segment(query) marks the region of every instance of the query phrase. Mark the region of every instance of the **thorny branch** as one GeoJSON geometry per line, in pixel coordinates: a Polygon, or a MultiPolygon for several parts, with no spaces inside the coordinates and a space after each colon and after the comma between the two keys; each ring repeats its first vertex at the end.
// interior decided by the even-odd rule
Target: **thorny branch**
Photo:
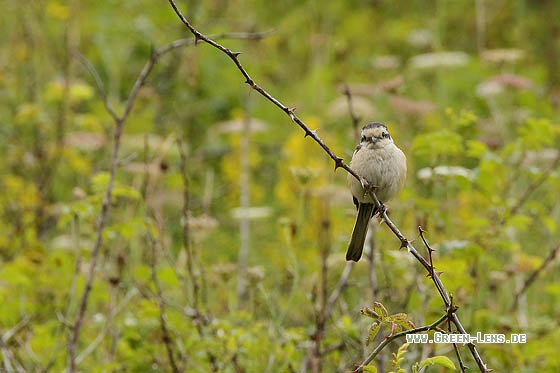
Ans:
{"type": "MultiPolygon", "coordinates": [[[[203,41],[224,53],[230,58],[244,78],[246,83],[253,89],[259,93],[289,116],[291,120],[297,124],[305,133],[305,137],[309,136],[323,148],[323,149],[335,163],[335,169],[342,168],[354,177],[362,182],[367,193],[369,193],[378,209],[381,211],[380,218],[385,221],[388,226],[401,242],[401,247],[405,247],[422,265],[431,274],[433,269],[426,260],[400,231],[396,225],[389,219],[386,209],[382,208],[381,204],[374,192],[374,187],[370,185],[345,163],[342,158],[336,155],[317,134],[316,130],[310,130],[308,126],[294,113],[294,109],[290,109],[257,84],[250,76],[239,60],[239,52],[234,52],[201,33],[195,29],[179,10],[173,0],[168,0],[178,17],[194,36],[196,42],[203,41]]],[[[452,305],[451,300],[442,282],[438,273],[433,273],[433,280],[445,304],[447,311],[452,305]]],[[[490,371],[486,366],[473,343],[469,343],[468,347],[481,372],[488,372],[490,371]]],[[[451,322],[456,326],[460,333],[467,334],[466,331],[455,313],[450,313],[451,322]]]]}
{"type": "Polygon", "coordinates": [[[428,331],[435,329],[449,317],[449,314],[446,313],[433,323],[429,325],[408,330],[403,331],[386,337],[354,371],[354,372],[358,372],[362,371],[363,367],[367,365],[380,353],[383,348],[394,340],[407,335],[411,334],[415,334],[428,331]]]}
{"type": "Polygon", "coordinates": [[[238,57],[241,52],[234,52],[218,43],[209,37],[204,35],[195,29],[179,10],[173,0],[168,0],[177,15],[184,24],[195,37],[195,43],[203,41],[224,53],[231,59],[245,79],[245,82],[253,89],[259,93],[289,116],[305,133],[305,137],[309,136],[316,141],[335,162],[335,169],[341,167],[358,179],[360,178],[343,160],[342,158],[337,156],[316,133],[316,130],[311,130],[295,113],[295,108],[289,108],[283,104],[260,86],[252,79],[240,62],[238,57]]]}

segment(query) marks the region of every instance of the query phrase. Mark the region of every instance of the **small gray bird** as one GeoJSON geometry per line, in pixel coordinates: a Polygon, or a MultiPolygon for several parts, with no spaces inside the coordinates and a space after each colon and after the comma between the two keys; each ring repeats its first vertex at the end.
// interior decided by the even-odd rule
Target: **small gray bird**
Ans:
{"type": "MultiPolygon", "coordinates": [[[[374,191],[378,199],[383,202],[387,202],[400,192],[405,182],[407,169],[406,156],[394,143],[385,125],[377,122],[365,124],[361,131],[361,140],[353,154],[350,166],[358,175],[362,177],[371,185],[375,187],[374,191]]],[[[358,209],[358,213],[345,259],[358,262],[361,257],[370,219],[377,212],[372,198],[366,194],[361,182],[348,173],[348,180],[354,203],[358,209]]]]}

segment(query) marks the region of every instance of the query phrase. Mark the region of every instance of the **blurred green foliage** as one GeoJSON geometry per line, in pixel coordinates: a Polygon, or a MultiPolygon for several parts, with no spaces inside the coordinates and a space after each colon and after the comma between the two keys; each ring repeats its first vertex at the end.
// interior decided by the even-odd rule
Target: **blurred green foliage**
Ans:
{"type": "MultiPolygon", "coordinates": [[[[413,240],[420,224],[436,251],[434,263],[459,308],[458,314],[469,333],[527,333],[527,344],[479,344],[482,359],[495,371],[548,372],[560,370],[558,261],[542,262],[559,243],[560,43],[560,2],[551,1],[359,1],[185,1],[177,3],[194,27],[205,34],[274,31],[260,40],[228,39],[219,41],[235,52],[256,82],[291,108],[336,152],[348,161],[355,145],[348,108],[340,86],[348,84],[360,121],[384,121],[409,160],[408,182],[400,197],[388,204],[392,220],[413,240]],[[530,275],[544,264],[545,268],[518,298],[514,297],[530,275]]],[[[345,266],[344,254],[355,215],[343,170],[334,171],[329,157],[280,111],[248,87],[228,57],[201,43],[172,50],[158,60],[125,123],[118,169],[96,273],[78,347],[80,371],[170,371],[165,342],[171,347],[181,371],[303,371],[316,330],[324,274],[327,294],[334,290],[345,266]],[[242,273],[248,283],[245,297],[236,296],[241,216],[250,216],[249,265],[242,273]],[[240,176],[248,171],[251,210],[240,209],[240,176]],[[163,335],[152,265],[160,282],[169,336],[163,335]],[[187,187],[182,179],[176,138],[180,138],[186,155],[187,187]],[[244,135],[241,123],[250,116],[252,130],[244,135]],[[185,191],[188,196],[188,214],[182,214],[185,191]],[[248,154],[248,170],[243,170],[242,154],[248,154]]],[[[80,61],[80,54],[95,68],[108,102],[119,114],[151,50],[190,36],[166,2],[26,1],[26,5],[3,0],[0,64],[0,292],[3,367],[19,366],[26,371],[62,371],[67,365],[66,339],[84,287],[99,214],[108,179],[114,124],[92,75],[80,61]]],[[[367,259],[354,266],[320,338],[321,367],[324,371],[351,370],[373,349],[368,321],[359,310],[376,300],[419,326],[441,316],[445,309],[431,282],[383,225],[376,229],[375,288],[371,286],[367,259]]],[[[391,345],[373,370],[414,369],[424,365],[459,366],[449,345],[391,345]]],[[[466,349],[461,349],[466,365],[477,367],[466,349]]]]}

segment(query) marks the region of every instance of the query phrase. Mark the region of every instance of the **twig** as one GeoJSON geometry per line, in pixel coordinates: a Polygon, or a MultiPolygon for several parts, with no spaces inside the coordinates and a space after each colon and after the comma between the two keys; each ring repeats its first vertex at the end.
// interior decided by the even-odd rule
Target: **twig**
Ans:
{"type": "Polygon", "coordinates": [[[197,319],[201,314],[199,304],[199,296],[200,286],[194,270],[195,254],[192,247],[191,242],[189,226],[190,210],[189,180],[186,167],[187,163],[187,156],[185,152],[181,138],[177,135],[177,145],[180,157],[180,162],[179,166],[183,184],[182,226],[182,239],[187,261],[187,271],[191,285],[192,297],[192,302],[191,306],[195,313],[197,319]]]}
{"type": "Polygon", "coordinates": [[[343,270],[335,288],[331,293],[328,299],[324,314],[325,319],[331,316],[335,304],[343,290],[347,285],[349,276],[353,267],[353,262],[347,262],[345,267],[343,270]]]}
{"type": "Polygon", "coordinates": [[[376,224],[371,222],[370,223],[369,227],[370,237],[370,250],[366,257],[369,266],[368,271],[368,278],[372,293],[372,299],[377,299],[379,290],[378,287],[378,281],[377,277],[375,256],[376,246],[375,238],[376,224]]]}
{"type": "MultiPolygon", "coordinates": [[[[436,274],[439,276],[442,273],[436,273],[435,268],[433,264],[433,252],[435,251],[428,243],[424,235],[425,231],[420,225],[418,228],[421,239],[428,251],[429,259],[429,268],[428,270],[430,278],[434,279],[436,274]]],[[[434,283],[440,294],[447,294],[447,293],[442,283],[434,280],[434,283]]],[[[452,297],[448,295],[449,301],[449,305],[446,301],[446,306],[449,311],[453,306],[452,301],[452,297]]]]}
{"type": "Polygon", "coordinates": [[[368,356],[355,370],[354,372],[361,372],[363,369],[363,367],[370,363],[383,349],[387,345],[396,339],[410,334],[414,334],[418,333],[432,330],[436,328],[448,318],[449,314],[446,313],[433,323],[429,325],[408,330],[403,331],[386,337],[368,356]]]}
{"type": "Polygon", "coordinates": [[[123,300],[112,310],[106,322],[97,336],[76,358],[76,364],[81,363],[88,355],[92,353],[103,340],[108,330],[110,325],[114,319],[134,297],[138,293],[138,289],[132,288],[125,296],[123,300]]]}
{"type": "Polygon", "coordinates": [[[556,157],[553,162],[545,172],[536,180],[527,187],[522,195],[517,201],[516,203],[510,210],[509,216],[515,215],[520,208],[525,204],[535,190],[545,182],[553,171],[559,166],[560,162],[560,152],[556,157]]]}
{"type": "Polygon", "coordinates": [[[7,343],[29,323],[30,317],[26,315],[13,327],[5,332],[0,337],[0,349],[4,366],[4,370],[8,372],[24,372],[26,371],[13,355],[12,351],[8,348],[7,343]]]}
{"type": "Polygon", "coordinates": [[[462,358],[458,347],[456,343],[454,343],[452,344],[458,360],[460,368],[462,373],[465,373],[468,368],[464,363],[463,359],[462,358]]]}
{"type": "MultiPolygon", "coordinates": [[[[250,114],[251,98],[249,93],[245,98],[241,138],[239,146],[240,154],[239,163],[240,167],[239,184],[239,201],[241,210],[246,211],[250,208],[250,161],[249,159],[250,139],[249,140],[251,121],[250,114]]],[[[245,212],[239,218],[239,244],[237,268],[237,286],[236,290],[237,298],[237,305],[238,309],[242,309],[244,303],[247,299],[247,265],[250,247],[250,223],[249,218],[245,212]]]]}
{"type": "MultiPolygon", "coordinates": [[[[69,364],[69,371],[74,372],[76,368],[76,363],[75,359],[77,351],[77,346],[81,328],[93,282],[96,267],[109,208],[116,173],[120,143],[124,123],[130,111],[126,111],[122,116],[116,118],[113,136],[113,144],[109,174],[109,178],[101,208],[101,212],[96,224],[96,236],[93,248],[91,254],[89,269],[87,275],[85,287],[80,300],[78,312],[72,329],[70,335],[68,344],[69,364]]],[[[142,85],[144,77],[139,77],[135,85],[142,85]]],[[[131,107],[131,96],[129,96],[129,102],[126,107],[131,107]]],[[[110,108],[109,104],[105,105],[110,108]]]]}
{"type": "Polygon", "coordinates": [[[15,358],[12,352],[8,347],[2,337],[0,337],[0,350],[2,357],[5,372],[14,372],[23,373],[26,371],[21,365],[15,358]],[[16,368],[12,367],[15,366],[16,368]]]}
{"type": "Polygon", "coordinates": [[[321,346],[325,333],[327,319],[325,316],[327,312],[328,292],[328,264],[327,262],[331,245],[331,239],[330,234],[331,222],[329,216],[329,204],[328,199],[324,199],[322,204],[323,208],[320,215],[323,217],[320,222],[319,233],[318,238],[320,254],[319,306],[315,316],[315,330],[311,337],[312,341],[305,365],[311,365],[312,372],[318,373],[323,371],[322,358],[322,353],[321,346]]]}
{"type": "MultiPolygon", "coordinates": [[[[326,321],[330,316],[334,310],[334,306],[339,298],[341,294],[343,289],[347,286],[349,276],[353,267],[355,263],[353,262],[347,262],[342,272],[335,288],[331,293],[327,300],[322,312],[322,319],[326,321]]],[[[312,356],[312,351],[311,349],[302,364],[300,371],[306,372],[310,360],[312,356]]],[[[325,354],[324,350],[322,354],[325,354]]]]}
{"type": "Polygon", "coordinates": [[[347,84],[344,84],[342,89],[342,93],[346,96],[349,113],[350,117],[351,117],[352,123],[353,133],[355,141],[356,142],[358,141],[360,137],[359,130],[359,126],[360,118],[356,113],[354,109],[353,103],[352,94],[347,84]]]}
{"type": "MultiPolygon", "coordinates": [[[[180,163],[179,165],[183,186],[182,225],[182,239],[187,261],[187,272],[191,285],[192,309],[189,315],[193,321],[195,327],[200,338],[205,339],[205,331],[202,326],[209,323],[209,317],[202,312],[199,302],[200,285],[198,276],[195,272],[195,252],[192,246],[191,239],[191,235],[189,227],[190,211],[190,197],[189,180],[187,168],[187,155],[184,149],[180,136],[177,136],[176,140],[180,158],[180,163]]],[[[217,361],[216,357],[212,351],[206,351],[207,357],[212,367],[212,371],[218,371],[217,361]]]]}
{"type": "MultiPolygon", "coordinates": [[[[245,79],[245,82],[289,116],[291,120],[297,124],[305,133],[305,137],[309,136],[323,148],[323,149],[335,163],[335,170],[341,167],[361,182],[365,190],[372,198],[376,206],[380,211],[380,216],[401,242],[401,247],[406,247],[409,252],[431,273],[431,266],[420,254],[389,218],[386,210],[375,195],[373,186],[369,185],[367,181],[361,177],[344,162],[342,158],[336,155],[324,142],[317,134],[316,130],[310,130],[308,126],[300,119],[295,115],[294,110],[289,108],[283,104],[261,87],[255,83],[240,62],[238,58],[240,52],[234,52],[211,39],[201,33],[194,28],[178,9],[174,0],[168,0],[177,15],[183,23],[195,37],[195,42],[199,41],[203,41],[226,54],[233,62],[245,79]]],[[[434,272],[433,280],[448,310],[451,305],[451,301],[438,274],[434,272]]],[[[473,343],[469,343],[468,347],[472,354],[481,372],[489,372],[486,366],[473,343]]],[[[454,312],[451,316],[453,322],[461,333],[467,334],[459,319],[454,312]]]]}
{"type": "Polygon", "coordinates": [[[250,76],[238,59],[240,52],[234,52],[196,30],[183,15],[179,10],[173,0],[168,0],[177,15],[183,23],[195,37],[195,43],[203,41],[224,53],[231,59],[245,79],[245,82],[253,89],[258,92],[264,97],[271,102],[289,116],[291,120],[297,124],[305,133],[305,137],[309,136],[316,141],[335,162],[335,169],[340,168],[344,169],[358,179],[360,178],[343,160],[342,158],[337,156],[316,133],[316,130],[310,130],[305,123],[294,113],[296,108],[289,108],[283,104],[256,83],[250,76]]]}
{"type": "Polygon", "coordinates": [[[163,300],[163,294],[157,273],[156,267],[157,259],[156,244],[152,236],[148,234],[148,240],[152,250],[151,269],[151,275],[156,291],[155,293],[156,297],[156,301],[159,313],[159,320],[162,337],[167,354],[169,362],[174,373],[180,372],[176,364],[172,344],[172,340],[167,325],[165,313],[165,304],[163,300]]]}
{"type": "Polygon", "coordinates": [[[528,289],[542,272],[545,271],[555,258],[560,250],[560,244],[551,250],[550,251],[547,256],[538,268],[533,271],[527,278],[520,289],[516,291],[513,303],[511,309],[514,310],[516,309],[519,303],[519,299],[522,294],[528,289]]]}
{"type": "MultiPolygon", "coordinates": [[[[81,297],[76,317],[71,329],[68,341],[68,370],[73,373],[76,369],[76,356],[79,337],[92,286],[103,235],[110,204],[116,172],[119,163],[118,158],[124,125],[133,107],[139,92],[157,61],[165,54],[181,46],[192,45],[192,41],[178,40],[159,49],[155,49],[139,74],[131,90],[125,103],[125,107],[120,117],[110,103],[106,94],[101,78],[92,64],[80,54],[76,53],[77,57],[94,78],[98,92],[104,103],[105,109],[113,119],[115,125],[113,135],[113,144],[109,172],[109,180],[105,192],[99,217],[96,224],[96,236],[91,254],[90,263],[86,279],[86,284],[81,297]]],[[[263,37],[268,33],[253,34],[238,33],[218,35],[222,37],[243,38],[251,38],[258,39],[263,37]]]]}
{"type": "Polygon", "coordinates": [[[4,335],[0,336],[5,343],[9,342],[9,340],[21,330],[29,323],[30,319],[30,317],[26,315],[13,327],[2,334],[4,335]]]}
{"type": "MultiPolygon", "coordinates": [[[[462,372],[465,373],[465,372],[468,368],[465,364],[461,356],[460,352],[456,343],[452,343],[452,345],[454,349],[456,355],[462,372]]],[[[447,320],[448,332],[452,334],[452,327],[450,318],[448,316],[447,320]]],[[[453,296],[450,296],[452,304],[452,306],[448,312],[454,312],[459,308],[454,306],[453,305],[453,296]]]]}

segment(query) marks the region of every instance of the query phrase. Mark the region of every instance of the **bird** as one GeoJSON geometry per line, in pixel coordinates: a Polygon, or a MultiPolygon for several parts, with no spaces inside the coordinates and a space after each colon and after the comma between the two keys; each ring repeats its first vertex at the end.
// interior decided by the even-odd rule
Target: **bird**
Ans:
{"type": "MultiPolygon", "coordinates": [[[[361,139],[354,152],[350,164],[350,168],[374,188],[375,194],[380,202],[387,202],[397,195],[402,189],[405,183],[407,170],[407,162],[405,154],[394,143],[385,124],[377,122],[371,122],[364,125],[361,130],[361,139]]],[[[361,257],[370,219],[378,212],[374,200],[365,190],[362,182],[349,173],[348,182],[354,203],[358,212],[346,256],[347,261],[359,261],[361,257]]]]}

